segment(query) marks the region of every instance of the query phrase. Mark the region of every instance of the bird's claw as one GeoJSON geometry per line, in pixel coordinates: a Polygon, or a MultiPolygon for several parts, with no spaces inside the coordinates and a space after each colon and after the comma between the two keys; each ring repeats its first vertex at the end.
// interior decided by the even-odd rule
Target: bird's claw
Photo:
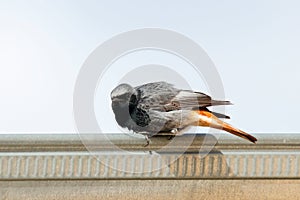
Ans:
{"type": "Polygon", "coordinates": [[[168,139],[168,140],[172,140],[175,136],[176,135],[170,135],[168,139]]]}
{"type": "Polygon", "coordinates": [[[146,144],[143,146],[145,147],[149,146],[151,141],[148,137],[149,136],[145,136],[146,144]]]}

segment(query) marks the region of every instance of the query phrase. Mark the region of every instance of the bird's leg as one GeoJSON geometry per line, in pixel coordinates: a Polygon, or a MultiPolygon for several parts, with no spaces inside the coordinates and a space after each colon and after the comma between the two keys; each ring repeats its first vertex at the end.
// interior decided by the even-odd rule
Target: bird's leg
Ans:
{"type": "Polygon", "coordinates": [[[150,146],[149,145],[151,141],[148,137],[149,136],[145,135],[146,145],[145,143],[144,147],[150,146]]]}

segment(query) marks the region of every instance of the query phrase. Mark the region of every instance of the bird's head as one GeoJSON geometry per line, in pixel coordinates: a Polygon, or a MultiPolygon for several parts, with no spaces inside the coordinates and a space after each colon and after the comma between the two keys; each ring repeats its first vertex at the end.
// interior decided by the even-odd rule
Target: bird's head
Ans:
{"type": "Polygon", "coordinates": [[[136,92],[134,88],[128,84],[121,84],[112,90],[111,95],[112,104],[125,105],[123,106],[127,105],[127,107],[131,98],[136,92]]]}

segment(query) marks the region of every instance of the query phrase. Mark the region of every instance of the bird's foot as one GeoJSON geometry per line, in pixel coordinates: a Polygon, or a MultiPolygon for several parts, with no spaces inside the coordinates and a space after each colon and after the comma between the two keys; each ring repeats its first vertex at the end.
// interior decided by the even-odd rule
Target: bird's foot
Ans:
{"type": "Polygon", "coordinates": [[[170,138],[169,136],[168,140],[172,140],[175,136],[176,135],[170,135],[170,138]]]}
{"type": "Polygon", "coordinates": [[[144,146],[145,147],[149,146],[151,142],[152,141],[148,138],[147,134],[145,137],[146,143],[144,146]]]}

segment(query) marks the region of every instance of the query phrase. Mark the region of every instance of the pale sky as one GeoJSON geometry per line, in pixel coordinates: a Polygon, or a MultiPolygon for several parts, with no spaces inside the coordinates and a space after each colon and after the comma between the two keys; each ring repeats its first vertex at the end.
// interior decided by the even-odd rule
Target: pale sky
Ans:
{"type": "MultiPolygon", "coordinates": [[[[73,92],[76,78],[83,63],[92,51],[105,41],[120,33],[140,28],[154,27],[172,30],[185,35],[199,44],[206,52],[213,61],[222,79],[226,97],[235,104],[225,111],[233,118],[228,122],[250,133],[291,133],[300,131],[298,117],[300,110],[298,104],[300,100],[300,61],[299,57],[300,47],[300,1],[263,0],[243,1],[236,0],[216,1],[138,1],[110,1],[36,0],[20,1],[12,0],[10,1],[0,1],[0,133],[13,133],[17,132],[36,133],[72,133],[76,132],[73,116],[73,92]]],[[[149,60],[133,56],[119,62],[128,63],[151,64],[149,60]]],[[[144,53],[144,57],[156,57],[155,63],[159,63],[159,58],[165,59],[161,63],[166,63],[168,58],[144,53]]],[[[176,63],[173,69],[180,67],[180,61],[173,60],[167,63],[176,63]]],[[[199,87],[194,89],[206,91],[199,79],[199,87]]],[[[95,107],[97,116],[101,116],[100,108],[95,107]]],[[[106,115],[113,124],[112,113],[106,115]]],[[[110,85],[111,89],[116,85],[110,85]]]]}

